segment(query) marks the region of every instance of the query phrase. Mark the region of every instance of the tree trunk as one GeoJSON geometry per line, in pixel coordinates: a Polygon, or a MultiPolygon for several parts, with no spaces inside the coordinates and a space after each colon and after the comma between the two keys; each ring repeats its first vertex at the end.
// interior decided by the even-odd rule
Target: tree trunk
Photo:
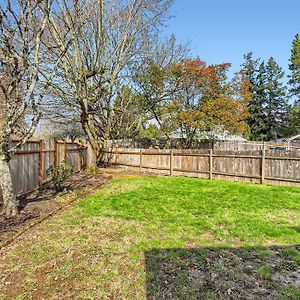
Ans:
{"type": "Polygon", "coordinates": [[[95,150],[95,148],[94,150],[90,143],[89,142],[88,146],[87,155],[87,167],[90,168],[95,168],[97,165],[97,154],[95,150]]]}
{"type": "Polygon", "coordinates": [[[7,217],[13,217],[17,215],[18,213],[18,204],[15,193],[14,193],[13,189],[12,178],[10,169],[9,164],[5,157],[6,156],[0,156],[0,187],[2,192],[3,202],[2,213],[7,217]]]}
{"type": "Polygon", "coordinates": [[[88,167],[93,168],[97,167],[100,151],[100,145],[97,139],[97,135],[93,120],[90,114],[86,113],[82,113],[81,118],[81,122],[82,128],[86,135],[88,142],[88,167]]]}

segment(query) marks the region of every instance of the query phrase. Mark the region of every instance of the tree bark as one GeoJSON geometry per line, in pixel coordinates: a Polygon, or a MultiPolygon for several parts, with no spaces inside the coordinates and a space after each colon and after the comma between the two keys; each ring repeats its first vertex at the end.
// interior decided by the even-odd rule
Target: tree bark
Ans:
{"type": "Polygon", "coordinates": [[[97,156],[96,152],[93,148],[89,142],[88,146],[87,159],[87,167],[90,168],[95,168],[97,165],[97,156]]]}
{"type": "Polygon", "coordinates": [[[101,144],[97,138],[98,137],[96,131],[95,125],[91,115],[88,111],[87,107],[86,110],[87,112],[82,113],[81,116],[81,124],[82,128],[86,135],[89,146],[88,149],[88,167],[92,168],[97,166],[99,162],[99,153],[100,155],[101,144]]]}
{"type": "Polygon", "coordinates": [[[9,166],[9,162],[7,160],[4,155],[0,155],[0,187],[2,192],[3,202],[2,213],[7,217],[15,217],[18,213],[18,202],[15,194],[13,190],[11,171],[9,166]]]}

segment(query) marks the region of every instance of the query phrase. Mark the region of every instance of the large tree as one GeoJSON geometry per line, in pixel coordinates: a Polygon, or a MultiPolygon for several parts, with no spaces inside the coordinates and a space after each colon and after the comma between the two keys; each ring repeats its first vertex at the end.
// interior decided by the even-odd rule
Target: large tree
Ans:
{"type": "Polygon", "coordinates": [[[300,134],[300,104],[296,103],[295,103],[290,107],[289,108],[287,117],[286,122],[283,129],[283,136],[286,137],[291,137],[300,134]]]}
{"type": "Polygon", "coordinates": [[[130,69],[132,82],[132,87],[135,91],[138,98],[138,104],[144,114],[143,117],[142,124],[143,128],[142,133],[143,136],[168,137],[172,130],[172,121],[167,113],[169,104],[169,96],[176,87],[168,85],[167,77],[171,66],[183,60],[187,55],[189,50],[186,44],[179,44],[173,34],[172,36],[164,41],[161,41],[159,36],[155,36],[147,45],[143,54],[142,57],[133,64],[130,69]]]}
{"type": "Polygon", "coordinates": [[[260,140],[265,139],[266,135],[266,128],[264,111],[265,93],[266,76],[265,71],[265,67],[264,62],[261,62],[260,59],[254,59],[252,51],[244,56],[245,61],[242,65],[243,71],[247,77],[249,81],[250,85],[250,91],[252,95],[252,99],[248,102],[249,116],[247,122],[250,128],[250,140],[260,140]]]}
{"type": "Polygon", "coordinates": [[[209,66],[203,61],[196,59],[186,59],[163,66],[153,63],[149,64],[143,73],[138,76],[138,83],[142,100],[150,116],[152,116],[152,122],[148,132],[143,131],[143,135],[151,134],[158,137],[159,133],[169,138],[175,134],[180,136],[183,142],[182,146],[189,147],[193,141],[203,137],[216,138],[218,134],[226,132],[246,135],[248,132],[248,126],[244,119],[248,117],[247,103],[251,97],[249,90],[248,80],[242,73],[231,82],[227,80],[227,71],[230,65],[228,64],[213,65],[209,66]]]}
{"type": "Polygon", "coordinates": [[[252,94],[252,99],[248,104],[249,111],[250,115],[247,121],[250,127],[250,136],[252,140],[273,140],[283,136],[283,131],[286,121],[288,108],[288,104],[286,92],[286,88],[283,82],[284,73],[272,56],[266,63],[258,59],[254,59],[252,53],[248,53],[245,57],[245,61],[243,64],[243,71],[248,78],[250,83],[250,90],[252,94]]]}
{"type": "Polygon", "coordinates": [[[41,90],[37,93],[39,67],[41,63],[41,39],[47,22],[50,6],[49,1],[19,1],[7,0],[1,2],[0,9],[0,103],[1,110],[0,113],[0,187],[2,191],[3,199],[3,211],[7,217],[17,215],[17,200],[13,188],[12,179],[9,164],[10,159],[17,148],[31,137],[38,122],[40,115],[38,109],[38,105],[43,95],[41,90]],[[14,137],[19,141],[15,144],[11,143],[14,137]]]}
{"type": "Polygon", "coordinates": [[[51,18],[51,5],[53,1],[47,0],[2,0],[0,6],[0,117],[0,187],[2,191],[3,199],[3,211],[6,216],[16,216],[18,203],[14,192],[9,164],[11,158],[15,151],[31,137],[35,130],[41,116],[40,105],[55,73],[57,65],[64,54],[64,51],[58,51],[57,59],[51,62],[47,58],[47,54],[50,49],[45,47],[42,41],[49,21],[51,18]],[[52,70],[46,75],[41,73],[41,69],[46,65],[52,70]],[[13,139],[18,140],[13,143],[13,139]]]}
{"type": "Polygon", "coordinates": [[[205,62],[195,58],[195,60],[187,60],[173,67],[170,78],[172,83],[177,87],[171,96],[172,102],[174,109],[177,126],[181,136],[185,141],[185,147],[189,147],[193,141],[202,137],[213,139],[217,139],[219,134],[225,133],[247,135],[248,133],[248,126],[245,121],[248,116],[247,102],[252,98],[249,89],[248,79],[242,73],[236,76],[232,81],[228,81],[227,74],[230,64],[223,64],[207,66],[205,62]]]}
{"type": "MultiPolygon", "coordinates": [[[[79,121],[93,150],[95,164],[98,158],[99,150],[115,131],[113,127],[116,123],[116,118],[119,118],[118,108],[114,109],[119,89],[127,82],[129,67],[143,55],[146,46],[157,31],[157,28],[164,18],[172,1],[168,0],[112,0],[108,1],[98,0],[73,0],[64,2],[63,12],[51,24],[47,41],[50,45],[56,45],[56,49],[64,49],[69,46],[63,61],[60,65],[59,73],[52,87],[52,92],[49,98],[48,107],[53,108],[52,115],[62,118],[74,118],[79,121]],[[64,36],[71,24],[77,24],[77,28],[70,33],[72,41],[68,46],[65,42],[64,36]]],[[[56,59],[57,55],[55,50],[49,54],[56,59]]]]}
{"type": "Polygon", "coordinates": [[[272,56],[268,61],[266,65],[266,81],[265,92],[266,96],[265,103],[265,113],[266,135],[266,140],[275,140],[282,137],[283,133],[283,129],[286,121],[288,106],[286,95],[286,88],[283,82],[284,73],[281,67],[280,68],[272,56]]]}

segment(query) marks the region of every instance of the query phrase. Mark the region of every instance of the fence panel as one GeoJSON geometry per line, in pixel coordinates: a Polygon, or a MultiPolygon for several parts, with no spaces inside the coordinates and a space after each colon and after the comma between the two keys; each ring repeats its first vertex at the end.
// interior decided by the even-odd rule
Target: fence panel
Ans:
{"type": "Polygon", "coordinates": [[[64,162],[72,166],[74,171],[77,172],[86,167],[87,161],[87,148],[86,146],[76,142],[68,142],[62,141],[51,140],[47,141],[30,141],[20,147],[10,161],[10,165],[13,182],[13,188],[17,195],[21,195],[33,190],[49,180],[47,172],[50,166],[64,162]]]}
{"type": "Polygon", "coordinates": [[[175,172],[188,173],[208,174],[209,168],[209,151],[207,150],[182,150],[178,149],[180,150],[175,150],[173,151],[174,157],[174,164],[173,169],[175,172]]]}
{"type": "Polygon", "coordinates": [[[51,140],[47,141],[43,141],[43,148],[42,167],[42,179],[43,181],[47,179],[48,175],[47,176],[47,172],[50,167],[51,166],[55,164],[55,160],[54,156],[55,152],[55,144],[54,140],[51,140]]]}
{"type": "Polygon", "coordinates": [[[261,151],[264,147],[272,149],[277,148],[284,149],[292,149],[300,151],[300,145],[299,141],[293,141],[292,143],[288,143],[283,141],[272,142],[252,141],[232,141],[228,140],[218,141],[212,141],[206,140],[194,141],[189,145],[189,149],[185,147],[186,144],[184,139],[177,138],[171,139],[161,138],[157,139],[139,138],[133,139],[113,140],[107,141],[107,148],[114,148],[118,145],[120,148],[133,149],[180,149],[185,148],[185,150],[193,149],[198,150],[207,150],[211,149],[215,150],[232,151],[261,151]]]}
{"type": "Polygon", "coordinates": [[[266,151],[266,178],[277,178],[282,180],[291,181],[300,181],[300,156],[299,152],[291,151],[286,151],[272,150],[270,151],[266,151]]]}
{"type": "Polygon", "coordinates": [[[31,190],[38,185],[39,179],[38,165],[39,163],[39,141],[35,142],[30,142],[24,145],[22,145],[17,154],[12,159],[10,163],[11,172],[12,172],[13,183],[13,187],[17,194],[23,193],[27,191],[31,190]]]}
{"type": "Polygon", "coordinates": [[[300,152],[293,150],[265,150],[265,146],[262,144],[262,150],[220,150],[192,149],[161,150],[117,148],[103,151],[102,156],[106,162],[128,166],[140,171],[150,171],[160,174],[164,174],[194,176],[205,178],[230,180],[281,185],[287,184],[300,185],[300,152]]]}

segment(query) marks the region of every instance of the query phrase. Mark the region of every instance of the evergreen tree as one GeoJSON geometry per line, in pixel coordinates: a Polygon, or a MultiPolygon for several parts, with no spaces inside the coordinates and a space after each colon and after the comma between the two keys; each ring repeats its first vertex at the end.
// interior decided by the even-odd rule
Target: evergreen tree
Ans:
{"type": "Polygon", "coordinates": [[[291,137],[300,134],[300,104],[295,103],[295,104],[290,107],[289,110],[288,115],[285,126],[283,132],[284,137],[291,137]]]}
{"type": "Polygon", "coordinates": [[[268,61],[265,68],[266,77],[265,92],[265,100],[264,107],[266,130],[266,140],[273,140],[282,137],[283,131],[284,126],[286,121],[288,106],[286,95],[286,88],[283,83],[282,80],[284,76],[284,73],[282,69],[276,62],[272,56],[268,61]]]}
{"type": "Polygon", "coordinates": [[[265,83],[266,79],[264,62],[260,63],[260,59],[254,59],[252,51],[244,56],[245,61],[242,65],[243,71],[248,78],[250,82],[250,91],[252,94],[252,100],[248,103],[248,107],[250,115],[247,121],[250,128],[250,136],[251,140],[261,140],[265,139],[266,135],[266,128],[264,111],[265,91],[265,83]]]}
{"type": "Polygon", "coordinates": [[[300,37],[297,33],[293,41],[291,53],[290,63],[289,68],[291,72],[289,76],[289,82],[290,88],[289,90],[290,94],[295,100],[297,102],[300,104],[300,37]]]}
{"type": "Polygon", "coordinates": [[[280,138],[284,135],[284,129],[287,123],[288,105],[286,94],[286,89],[282,81],[284,73],[272,56],[266,63],[258,59],[254,59],[252,52],[244,56],[245,60],[243,67],[243,71],[250,81],[251,87],[252,99],[249,103],[249,108],[250,116],[247,121],[251,131],[251,140],[272,140],[280,138]]]}

